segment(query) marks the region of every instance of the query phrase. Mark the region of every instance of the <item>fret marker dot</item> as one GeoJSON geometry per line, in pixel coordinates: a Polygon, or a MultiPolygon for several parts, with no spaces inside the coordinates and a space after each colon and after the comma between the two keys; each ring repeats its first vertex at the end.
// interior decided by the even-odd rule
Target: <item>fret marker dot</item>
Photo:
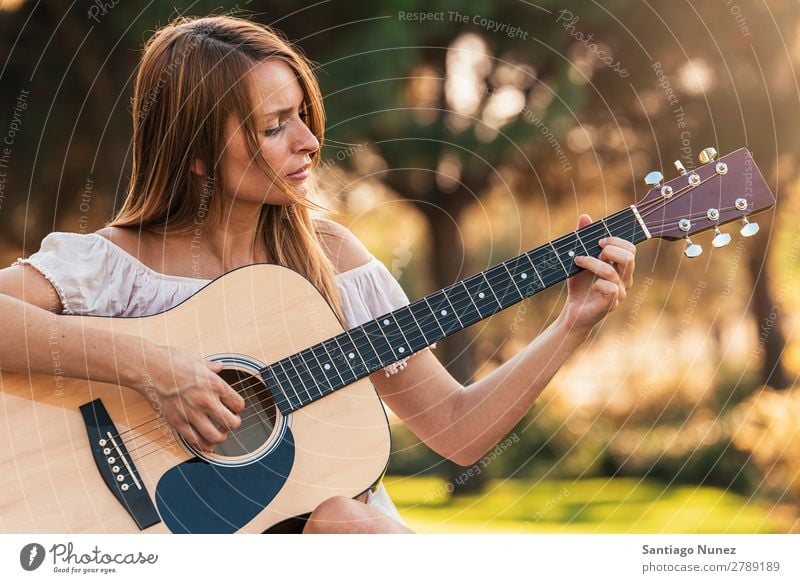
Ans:
{"type": "Polygon", "coordinates": [[[350,352],[348,355],[348,358],[353,359],[355,357],[354,353],[350,352]]]}
{"type": "Polygon", "coordinates": [[[331,365],[327,363],[323,365],[325,370],[329,370],[331,367],[331,365]]]}
{"type": "Polygon", "coordinates": [[[442,309],[440,313],[442,316],[447,315],[448,311],[446,309],[442,309]]]}
{"type": "Polygon", "coordinates": [[[390,321],[389,319],[384,319],[383,322],[384,325],[389,325],[390,321]]]}
{"type": "Polygon", "coordinates": [[[405,352],[405,348],[403,347],[399,347],[398,352],[403,353],[405,352]]]}
{"type": "Polygon", "coordinates": [[[486,295],[482,292],[481,291],[478,295],[479,298],[483,299],[485,296],[486,295]]]}
{"type": "Polygon", "coordinates": [[[571,249],[568,253],[568,254],[570,257],[574,257],[575,256],[575,252],[572,250],[571,249]]]}
{"type": "Polygon", "coordinates": [[[527,278],[527,274],[526,273],[522,273],[520,277],[522,278],[520,279],[525,279],[527,278]]]}

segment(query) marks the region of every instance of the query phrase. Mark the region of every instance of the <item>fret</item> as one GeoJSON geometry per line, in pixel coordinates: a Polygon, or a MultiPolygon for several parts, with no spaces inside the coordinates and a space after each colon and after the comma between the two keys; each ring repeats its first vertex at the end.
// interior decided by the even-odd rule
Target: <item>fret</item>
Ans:
{"type": "Polygon", "coordinates": [[[402,358],[410,355],[413,351],[413,346],[404,333],[403,326],[400,325],[395,314],[401,310],[396,310],[395,312],[391,312],[386,315],[394,322],[396,328],[403,340],[401,343],[395,332],[393,336],[397,339],[397,343],[393,345],[396,347],[396,352],[400,354],[402,358]]]}
{"type": "Polygon", "coordinates": [[[421,299],[408,305],[408,307],[422,330],[425,340],[429,345],[447,336],[444,331],[431,306],[426,298],[421,299]]]}
{"type": "Polygon", "coordinates": [[[566,275],[569,275],[569,271],[565,266],[561,259],[557,250],[552,241],[549,244],[551,248],[553,251],[555,257],[560,265],[564,271],[566,275]]]}
{"type": "Polygon", "coordinates": [[[464,280],[462,280],[451,286],[452,293],[448,294],[448,298],[453,306],[457,310],[459,319],[463,326],[468,326],[482,319],[482,315],[478,307],[471,297],[471,293],[464,280]]]}
{"type": "MultiPolygon", "coordinates": [[[[330,384],[327,388],[325,384],[321,384],[320,374],[323,373],[321,367],[319,371],[315,370],[316,366],[312,366],[316,360],[311,360],[314,356],[313,351],[305,350],[295,354],[300,357],[300,359],[305,367],[309,372],[313,380],[314,384],[322,397],[325,394],[330,391],[323,390],[326,388],[330,389],[330,384]],[[313,364],[309,364],[310,361],[313,364]]],[[[327,381],[327,379],[323,374],[324,380],[327,381]]]]}
{"type": "MultiPolygon", "coordinates": [[[[512,305],[517,301],[523,299],[525,296],[516,281],[514,276],[507,266],[506,262],[502,262],[501,265],[508,275],[509,280],[513,285],[519,297],[517,298],[512,296],[511,301],[506,301],[506,294],[503,295],[503,305],[508,306],[512,305]]],[[[506,291],[511,291],[511,288],[507,286],[506,291]]]]}
{"type": "Polygon", "coordinates": [[[433,321],[437,324],[442,333],[442,337],[448,336],[446,330],[442,326],[437,316],[434,308],[430,304],[428,297],[423,297],[423,300],[427,307],[430,311],[432,316],[433,321]]]}
{"type": "Polygon", "coordinates": [[[591,255],[590,254],[585,245],[580,235],[580,231],[579,231],[575,233],[577,239],[581,246],[583,250],[583,254],[587,256],[591,255]]]}
{"type": "Polygon", "coordinates": [[[327,356],[328,363],[330,366],[336,373],[339,377],[342,385],[346,384],[345,380],[341,373],[341,358],[338,347],[331,346],[331,339],[324,341],[319,344],[323,349],[327,356]]]}
{"type": "Polygon", "coordinates": [[[319,368],[319,372],[325,380],[327,384],[323,385],[324,389],[323,393],[328,393],[332,391],[337,384],[338,384],[335,379],[332,380],[329,375],[332,374],[336,374],[332,367],[325,357],[323,357],[322,362],[317,354],[317,347],[312,347],[309,351],[313,358],[319,368]]]}
{"type": "Polygon", "coordinates": [[[308,395],[310,399],[314,400],[318,396],[322,396],[322,393],[317,385],[313,375],[308,367],[299,355],[296,353],[288,357],[289,364],[291,365],[290,371],[294,371],[297,375],[299,381],[308,395]],[[312,394],[310,387],[317,389],[312,394]]]}
{"type": "Polygon", "coordinates": [[[545,288],[564,278],[565,274],[564,270],[556,260],[553,252],[549,250],[546,246],[542,246],[535,249],[528,253],[528,257],[532,265],[537,272],[543,288],[545,288]]]}
{"type": "MultiPolygon", "coordinates": [[[[631,210],[627,209],[630,213],[631,217],[619,219],[617,215],[613,215],[614,221],[611,228],[607,227],[607,229],[611,235],[627,240],[631,240],[635,239],[636,228],[638,224],[631,210]]],[[[624,210],[623,213],[618,214],[624,214],[624,210]]]]}
{"type": "Polygon", "coordinates": [[[293,399],[284,389],[284,385],[288,385],[291,383],[281,381],[278,375],[278,369],[274,366],[268,366],[260,371],[262,379],[268,388],[274,401],[283,415],[288,415],[295,407],[299,407],[301,404],[298,398],[293,399]]]}
{"type": "Polygon", "coordinates": [[[606,223],[605,221],[606,220],[601,218],[600,221],[599,221],[604,228],[608,236],[613,236],[606,223]]]}
{"type": "Polygon", "coordinates": [[[539,289],[543,289],[545,286],[527,253],[526,253],[505,262],[504,264],[507,270],[511,273],[516,284],[521,285],[524,291],[522,297],[528,297],[537,291],[537,287],[536,280],[538,279],[541,286],[539,289]]]}
{"type": "Polygon", "coordinates": [[[410,304],[409,306],[406,306],[406,310],[410,315],[416,326],[419,330],[421,334],[422,340],[424,341],[425,347],[431,343],[428,339],[423,328],[420,325],[412,309],[410,304]]]}
{"type": "Polygon", "coordinates": [[[488,269],[480,273],[486,283],[488,292],[491,293],[492,297],[495,301],[498,309],[502,309],[503,307],[496,294],[493,288],[493,284],[489,280],[486,275],[488,269]]]}
{"type": "Polygon", "coordinates": [[[569,258],[569,268],[565,268],[568,276],[571,276],[577,273],[581,270],[574,262],[574,258],[577,253],[576,249],[577,247],[576,243],[579,238],[577,232],[572,232],[557,239],[550,244],[553,248],[558,250],[559,255],[564,254],[569,258]]]}
{"type": "Polygon", "coordinates": [[[374,320],[364,323],[361,327],[365,334],[369,339],[371,344],[376,348],[376,352],[382,366],[386,365],[397,360],[397,356],[388,339],[383,332],[382,318],[378,320],[374,320]]]}
{"type": "Polygon", "coordinates": [[[365,366],[369,372],[373,372],[381,368],[381,360],[378,351],[363,326],[359,326],[350,330],[349,333],[355,345],[359,347],[360,356],[365,366]],[[365,344],[362,340],[362,337],[366,342],[365,344]],[[364,357],[366,354],[366,360],[364,357]]]}
{"type": "MultiPolygon", "coordinates": [[[[278,361],[277,365],[278,364],[286,380],[286,384],[291,388],[295,395],[295,397],[298,403],[303,403],[303,399],[302,399],[297,391],[295,384],[290,377],[284,365],[284,361],[278,361]]],[[[306,392],[309,402],[312,400],[311,395],[306,392]]]]}
{"type": "Polygon", "coordinates": [[[445,290],[441,290],[429,295],[427,301],[433,302],[432,308],[438,324],[446,336],[460,330],[464,327],[460,320],[456,311],[453,307],[445,290]]]}
{"type": "Polygon", "coordinates": [[[368,374],[368,370],[363,360],[361,359],[360,352],[346,331],[344,333],[337,335],[334,339],[342,351],[346,356],[346,360],[356,379],[368,374]]]}
{"type": "Polygon", "coordinates": [[[475,306],[481,319],[482,319],[497,312],[500,307],[498,302],[485,279],[479,273],[479,276],[473,276],[462,281],[463,286],[467,291],[471,301],[475,306]]]}
{"type": "Polygon", "coordinates": [[[398,349],[405,344],[405,338],[397,333],[401,332],[394,321],[394,318],[390,318],[390,312],[378,318],[379,325],[379,329],[393,355],[392,363],[401,359],[407,351],[404,349],[401,354],[398,349]]]}

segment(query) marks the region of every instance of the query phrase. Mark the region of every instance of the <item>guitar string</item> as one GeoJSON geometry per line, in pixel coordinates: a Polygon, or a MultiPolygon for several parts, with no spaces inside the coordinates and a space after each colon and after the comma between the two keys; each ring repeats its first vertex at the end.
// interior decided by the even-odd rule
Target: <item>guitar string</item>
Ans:
{"type": "MultiPolygon", "coordinates": [[[[298,384],[307,389],[305,381],[302,372],[302,367],[305,367],[311,375],[321,374],[327,378],[325,373],[314,361],[318,361],[314,353],[311,349],[307,349],[287,358],[289,364],[284,369],[287,373],[286,378],[291,384],[296,385],[298,384]],[[302,363],[299,368],[291,359],[296,357],[302,363]],[[311,356],[308,360],[304,357],[304,353],[310,354],[311,356]],[[289,373],[295,372],[295,376],[293,378],[289,373]]],[[[559,240],[553,242],[554,246],[559,245],[562,243],[568,243],[569,248],[573,246],[571,238],[574,237],[584,246],[583,239],[588,231],[587,231],[583,231],[580,235],[576,232],[571,233],[559,240]]],[[[603,225],[601,220],[586,227],[587,230],[590,227],[595,227],[602,231],[603,227],[607,227],[616,228],[620,223],[630,219],[625,214],[616,221],[610,221],[603,225]]],[[[401,327],[411,324],[412,320],[416,320],[416,318],[412,311],[408,311],[408,314],[404,313],[400,314],[400,317],[394,317],[395,321],[401,324],[401,327]],[[407,318],[410,314],[411,319],[407,318]]],[[[642,206],[646,214],[652,214],[652,211],[648,212],[649,208],[661,206],[663,199],[655,199],[648,204],[642,206]]],[[[495,288],[490,280],[499,273],[502,277],[504,284],[507,280],[506,276],[502,274],[502,271],[498,269],[496,273],[489,274],[487,277],[487,282],[490,283],[490,289],[495,288]]],[[[684,189],[679,191],[673,195],[673,199],[679,198],[683,194],[695,188],[695,186],[688,185],[684,189]]],[[[361,350],[365,348],[366,344],[361,345],[350,336],[350,344],[354,346],[356,349],[361,350]]],[[[286,391],[283,391],[284,399],[278,403],[279,406],[287,403],[287,402],[291,404],[291,398],[286,391]]],[[[422,338],[426,343],[430,343],[431,341],[427,339],[425,332],[417,321],[417,325],[422,333],[422,338]]],[[[484,276],[489,270],[486,271],[471,277],[464,280],[465,282],[476,277],[478,278],[484,276]]],[[[314,382],[311,387],[317,389],[321,397],[320,385],[314,382]]],[[[696,216],[703,216],[703,211],[695,214],[689,215],[690,219],[696,216]]],[[[467,306],[471,301],[469,297],[465,300],[461,302],[467,306]]],[[[322,385],[322,388],[327,391],[331,390],[330,386],[322,385]]],[[[367,339],[370,335],[366,331],[362,330],[361,331],[367,339]]],[[[631,221],[631,225],[635,231],[637,225],[631,221]]],[[[717,175],[712,175],[703,182],[707,181],[717,175]]],[[[306,390],[306,394],[311,397],[310,391],[306,390]]],[[[361,365],[356,365],[356,368],[361,368],[361,365]]],[[[627,209],[625,209],[620,213],[624,213],[627,209]]],[[[503,262],[507,266],[508,262],[503,262]]],[[[478,309],[479,315],[482,315],[478,309]]],[[[348,367],[352,369],[354,367],[350,366],[348,367]]],[[[370,366],[365,369],[369,370],[370,366]]],[[[569,271],[565,272],[569,275],[569,271]]],[[[511,289],[509,285],[507,289],[511,289]]],[[[525,254],[530,256],[530,253],[525,254]]],[[[391,344],[388,345],[391,349],[391,344]]],[[[499,305],[501,303],[497,300],[499,305]]]]}
{"type": "MultiPolygon", "coordinates": [[[[302,359],[304,362],[309,372],[313,374],[315,371],[323,374],[321,368],[317,366],[311,367],[308,366],[308,363],[305,362],[305,359],[302,359]]],[[[596,227],[599,231],[599,232],[608,227],[598,223],[592,225],[590,226],[596,227]]],[[[128,447],[128,451],[132,454],[143,446],[138,446],[136,447],[128,447]]],[[[357,342],[351,342],[356,349],[361,350],[366,347],[366,344],[362,345],[364,346],[359,346],[357,342]]],[[[299,376],[300,374],[295,368],[294,372],[296,372],[298,376],[297,376],[295,380],[300,380],[304,387],[305,385],[306,384],[302,382],[304,380],[299,376]]],[[[285,404],[287,402],[291,403],[291,399],[285,399],[285,400],[278,403],[277,405],[280,406],[281,404],[285,404]]],[[[466,299],[461,302],[465,305],[467,305],[471,301],[469,297],[466,298],[466,299]]],[[[252,381],[252,378],[249,378],[234,384],[240,384],[247,381],[252,381]]],[[[618,220],[617,223],[610,223],[610,227],[614,228],[619,224],[618,220]]],[[[150,452],[141,455],[136,459],[140,459],[145,456],[149,454],[150,452]]],[[[262,393],[265,391],[261,390],[263,391],[256,391],[256,392],[253,396],[253,397],[257,396],[258,393],[262,393]]],[[[264,382],[259,380],[254,384],[258,385],[263,383],[264,382]]],[[[156,427],[145,433],[149,433],[153,431],[159,427],[156,427]]],[[[588,230],[581,233],[584,237],[588,232],[588,230]]],[[[163,446],[157,446],[155,450],[152,451],[156,451],[162,447],[163,446]]],[[[487,278],[487,282],[491,285],[491,279],[487,278]]],[[[244,419],[243,417],[243,422],[248,419],[249,419],[249,417],[245,417],[244,419]]],[[[319,390],[319,385],[315,385],[313,386],[319,390]]],[[[287,375],[287,379],[291,381],[293,380],[287,375]]],[[[255,415],[251,415],[251,417],[256,416],[259,414],[257,412],[255,415]]],[[[481,314],[480,310],[477,310],[479,315],[481,315],[481,314]]],[[[425,336],[423,332],[422,338],[425,339],[425,336]]],[[[332,390],[328,387],[324,387],[328,390],[332,390]]],[[[562,241],[559,243],[563,243],[568,241],[562,241]]],[[[173,439],[172,442],[173,443],[177,440],[173,439]]],[[[635,228],[635,225],[630,225],[635,228]]],[[[402,324],[401,325],[405,325],[405,322],[402,324]]],[[[398,321],[397,317],[395,320],[398,321]]],[[[147,443],[153,443],[151,442],[147,441],[149,442],[147,443]]],[[[623,212],[625,211],[621,211],[619,212],[623,212]]],[[[557,247],[556,250],[558,252],[557,247]]],[[[499,301],[498,299],[498,303],[499,305],[499,301]]],[[[410,319],[408,322],[410,323],[410,319]]],[[[387,338],[387,342],[388,344],[388,340],[387,338]]],[[[284,395],[286,394],[284,391],[284,395]]],[[[165,444],[163,445],[167,445],[169,444],[165,444]]]]}
{"type": "MultiPolygon", "coordinates": [[[[591,227],[595,227],[601,231],[604,229],[608,230],[610,233],[610,228],[615,228],[626,221],[630,220],[626,212],[629,209],[624,209],[616,213],[609,218],[611,218],[618,214],[623,215],[612,221],[607,221],[603,219],[585,227],[581,230],[575,231],[559,238],[549,243],[554,250],[558,254],[557,244],[579,242],[584,245],[582,238],[583,235],[584,239],[591,227]],[[568,240],[572,237],[576,237],[577,241],[568,240]]],[[[321,367],[315,366],[312,364],[310,367],[308,362],[303,357],[302,353],[307,351],[308,352],[315,356],[311,350],[312,346],[310,348],[290,356],[285,359],[291,365],[288,370],[286,376],[288,381],[293,384],[297,381],[300,381],[300,384],[306,389],[304,381],[303,383],[302,373],[298,370],[297,366],[290,360],[294,357],[299,357],[306,369],[313,375],[316,371],[325,375],[321,367]],[[288,372],[295,372],[296,376],[293,380],[289,375],[288,372]]],[[[656,207],[663,206],[663,199],[657,199],[659,198],[653,200],[638,207],[640,210],[640,217],[648,216],[656,210],[650,210],[651,208],[656,207]]],[[[692,190],[696,188],[705,182],[713,178],[718,175],[715,174],[710,176],[706,179],[696,186],[689,185],[683,189],[678,191],[671,197],[673,200],[680,197],[687,192],[692,190]]],[[[468,280],[478,278],[475,276],[485,277],[490,286],[490,289],[495,297],[495,301],[498,303],[498,307],[502,307],[502,306],[494,293],[490,277],[486,277],[486,272],[482,272],[464,280],[462,280],[465,285],[468,280]]],[[[257,379],[254,384],[257,386],[265,383],[256,377],[250,377],[232,384],[231,386],[234,387],[242,384],[246,382],[253,382],[253,379],[257,379]]],[[[285,390],[280,391],[285,399],[275,404],[279,407],[282,405],[288,403],[292,405],[291,398],[285,390]]],[[[363,350],[367,345],[365,344],[361,346],[351,338],[350,341],[351,345],[358,350],[363,350]]],[[[546,244],[521,255],[529,256],[533,251],[548,247],[546,244]]],[[[427,341],[426,336],[423,329],[422,329],[417,322],[418,327],[420,327],[421,336],[423,340],[427,341]]],[[[472,300],[469,296],[462,302],[467,307],[472,300]]],[[[162,418],[157,417],[150,421],[142,423],[138,427],[145,425],[150,422],[160,420],[162,420],[162,418]]],[[[265,391],[256,391],[251,397],[261,399],[258,396],[259,393],[263,393],[265,391]]],[[[316,388],[320,392],[320,396],[323,396],[323,394],[320,390],[320,384],[314,384],[312,388],[316,388]]],[[[701,216],[705,213],[699,212],[695,214],[689,215],[689,218],[694,218],[694,216],[701,216]]],[[[248,419],[260,415],[260,413],[255,413],[255,414],[245,418],[242,420],[243,422],[248,419]]],[[[329,386],[323,386],[324,389],[328,391],[332,391],[332,384],[329,386]]],[[[482,316],[481,319],[486,317],[482,315],[481,310],[476,308],[478,315],[482,316]]],[[[631,221],[631,227],[635,230],[638,225],[631,221]]],[[[352,366],[348,366],[353,374],[356,374],[352,366]]],[[[120,435],[124,434],[133,430],[135,428],[132,428],[120,434],[120,435]]],[[[157,426],[144,434],[145,435],[158,428],[157,426]]],[[[359,377],[357,377],[347,383],[348,384],[354,382],[359,377]]],[[[407,322],[404,321],[402,325],[410,324],[411,320],[407,322]]],[[[508,261],[518,260],[521,256],[514,258],[508,261]]],[[[412,317],[412,319],[416,320],[413,313],[409,312],[412,317]]],[[[399,324],[399,321],[397,317],[392,318],[399,324]]],[[[450,287],[456,286],[462,283],[461,281],[457,283],[450,287]]],[[[569,271],[565,269],[566,275],[569,276],[569,271]]],[[[365,331],[365,338],[368,339],[368,335],[365,331]]],[[[502,271],[497,270],[500,275],[502,275],[502,271]]],[[[295,392],[299,398],[299,393],[295,390],[295,392]]],[[[306,392],[310,396],[311,396],[307,389],[306,392]]],[[[549,284],[545,287],[548,287],[553,284],[549,284]]],[[[503,264],[507,264],[509,262],[503,262],[503,264]]],[[[498,264],[498,265],[494,267],[498,267],[502,264],[498,264]]],[[[314,360],[320,361],[315,357],[314,360]]],[[[336,341],[337,346],[340,344],[336,341]]],[[[567,246],[571,247],[574,245],[569,245],[567,246]]],[[[526,258],[530,260],[530,256],[526,258]]],[[[563,262],[562,263],[562,268],[564,267],[563,262]]],[[[344,379],[342,376],[342,380],[344,383],[344,379]]],[[[730,209],[735,208],[733,207],[729,207],[730,209]]],[[[467,291],[466,286],[465,287],[465,291],[467,291]]],[[[404,313],[402,316],[406,316],[404,313]]],[[[390,349],[391,347],[390,343],[389,345],[390,349]]],[[[359,368],[362,365],[358,365],[359,368]]],[[[286,367],[282,367],[286,370],[286,367]]],[[[281,386],[280,389],[284,389],[281,386]]],[[[720,209],[723,210],[728,210],[726,209],[720,209]]],[[[495,274],[489,274],[492,275],[497,275],[495,274]]],[[[387,340],[387,345],[388,343],[388,337],[387,340]]],[[[247,400],[245,398],[245,403],[247,400]]],[[[341,374],[338,375],[341,377],[341,374]]]]}
{"type": "MultiPolygon", "coordinates": [[[[304,382],[300,372],[297,369],[297,368],[291,360],[289,361],[292,365],[288,370],[295,372],[297,376],[293,380],[287,372],[287,380],[294,384],[299,380],[301,385],[306,388],[305,382],[304,382]]],[[[321,373],[324,377],[324,373],[320,367],[315,365],[309,366],[308,362],[301,355],[300,359],[302,360],[304,365],[308,369],[309,373],[314,374],[321,373]]],[[[598,222],[590,226],[596,227],[601,233],[604,228],[608,228],[609,225],[612,228],[616,228],[620,221],[614,222],[610,221],[605,225],[603,225],[602,222],[598,222]]],[[[588,229],[589,226],[587,226],[587,230],[582,232],[579,236],[577,232],[572,234],[576,239],[580,240],[580,241],[583,246],[583,242],[581,236],[585,238],[588,233],[591,229],[588,229]]],[[[157,426],[146,432],[140,434],[136,438],[142,438],[153,431],[159,429],[159,427],[163,427],[163,422],[157,426]]],[[[254,377],[250,377],[238,382],[231,385],[233,386],[240,385],[245,382],[253,382],[254,377]]],[[[367,345],[359,346],[358,342],[354,342],[350,341],[356,349],[362,351],[367,345]]],[[[291,398],[284,398],[284,400],[277,403],[278,408],[279,407],[287,402],[291,404],[291,398]]],[[[128,442],[131,443],[131,447],[129,447],[129,451],[133,453],[133,452],[137,450],[143,446],[132,447],[132,440],[128,442]]],[[[262,391],[257,391],[253,394],[253,398],[260,399],[257,393],[263,393],[263,389],[262,391]]],[[[490,289],[492,289],[492,277],[487,277],[487,281],[490,285],[490,289]]],[[[427,341],[426,337],[423,330],[420,326],[420,332],[422,332],[422,339],[427,341]]],[[[322,393],[319,388],[319,384],[314,384],[314,388],[320,391],[320,396],[322,396],[322,393]]],[[[326,391],[332,391],[332,384],[329,386],[325,386],[326,391]]],[[[463,302],[467,306],[470,300],[468,296],[463,302]]],[[[502,307],[498,299],[497,301],[496,295],[493,291],[493,295],[495,295],[495,299],[498,303],[498,307],[502,307]]],[[[557,243],[562,243],[567,242],[572,243],[572,241],[561,240],[557,243]]],[[[257,380],[255,384],[257,385],[262,384],[263,381],[257,380]]],[[[403,321],[400,325],[404,325],[410,322],[412,320],[408,320],[408,322],[403,321]]],[[[253,415],[249,416],[252,417],[260,415],[258,412],[253,415]]],[[[249,417],[242,418],[242,422],[246,421],[249,417]]],[[[631,226],[635,229],[636,225],[631,222],[631,226]]],[[[480,310],[477,309],[478,315],[482,315],[480,310]]],[[[398,322],[402,319],[399,318],[393,318],[398,322]]],[[[554,243],[554,249],[558,252],[557,248],[554,243]]],[[[414,320],[415,319],[413,315],[414,314],[410,314],[414,320]]],[[[310,396],[311,396],[307,389],[306,392],[310,396]]],[[[157,420],[164,420],[159,418],[154,419],[157,420]]],[[[355,371],[352,371],[352,365],[351,368],[351,372],[355,373],[355,371]]],[[[283,394],[286,395],[286,391],[283,391],[283,394]]],[[[318,359],[314,358],[318,363],[318,359]]],[[[343,383],[345,378],[342,378],[343,383]]],[[[144,425],[148,422],[141,424],[144,425]]],[[[626,217],[620,217],[621,219],[626,217]]],[[[496,274],[490,274],[495,276],[496,274]]],[[[339,345],[338,341],[336,345],[339,345]]],[[[354,382],[355,378],[354,380],[349,382],[354,382]]],[[[624,212],[623,210],[619,212],[624,212]]],[[[593,239],[594,237],[589,238],[593,239]]],[[[391,345],[388,346],[391,348],[391,345]]],[[[247,401],[247,398],[244,399],[247,401]]],[[[405,316],[405,314],[402,315],[405,316]]],[[[252,406],[252,404],[249,405],[252,406]]],[[[150,441],[147,442],[150,443],[150,441]]]]}

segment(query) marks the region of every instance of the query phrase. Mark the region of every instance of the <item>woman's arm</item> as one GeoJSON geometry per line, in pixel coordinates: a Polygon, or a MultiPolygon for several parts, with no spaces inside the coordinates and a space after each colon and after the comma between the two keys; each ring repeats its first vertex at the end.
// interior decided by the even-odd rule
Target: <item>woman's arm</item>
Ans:
{"type": "Polygon", "coordinates": [[[225,438],[226,433],[213,426],[236,428],[240,422],[236,414],[243,406],[242,398],[216,374],[218,366],[181,350],[163,347],[134,336],[83,327],[79,318],[58,315],[62,307],[55,289],[43,276],[30,266],[19,265],[0,270],[0,324],[5,339],[0,345],[0,370],[29,371],[34,374],[53,375],[53,350],[58,351],[59,366],[65,376],[123,385],[135,390],[152,400],[156,397],[167,420],[190,442],[206,449],[225,438]]]}
{"type": "MultiPolygon", "coordinates": [[[[574,260],[586,271],[568,280],[568,300],[559,318],[521,352],[485,377],[465,387],[456,381],[429,351],[423,351],[409,360],[405,369],[387,378],[381,373],[371,374],[371,379],[382,399],[426,444],[441,455],[464,466],[475,463],[505,435],[519,421],[566,359],[584,341],[595,324],[618,305],[632,284],[635,250],[631,242],[609,237],[599,258],[578,257],[574,260]]],[[[579,227],[589,223],[590,219],[584,214],[579,221],[579,227]]]]}

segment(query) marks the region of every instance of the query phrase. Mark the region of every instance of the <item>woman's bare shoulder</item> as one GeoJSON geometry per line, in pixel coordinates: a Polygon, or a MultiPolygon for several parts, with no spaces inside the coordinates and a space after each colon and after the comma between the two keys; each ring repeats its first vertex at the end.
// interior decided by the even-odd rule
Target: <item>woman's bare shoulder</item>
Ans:
{"type": "Polygon", "coordinates": [[[328,219],[317,218],[315,222],[315,227],[325,250],[338,273],[342,273],[363,265],[370,260],[371,254],[360,240],[346,227],[328,219]]]}

